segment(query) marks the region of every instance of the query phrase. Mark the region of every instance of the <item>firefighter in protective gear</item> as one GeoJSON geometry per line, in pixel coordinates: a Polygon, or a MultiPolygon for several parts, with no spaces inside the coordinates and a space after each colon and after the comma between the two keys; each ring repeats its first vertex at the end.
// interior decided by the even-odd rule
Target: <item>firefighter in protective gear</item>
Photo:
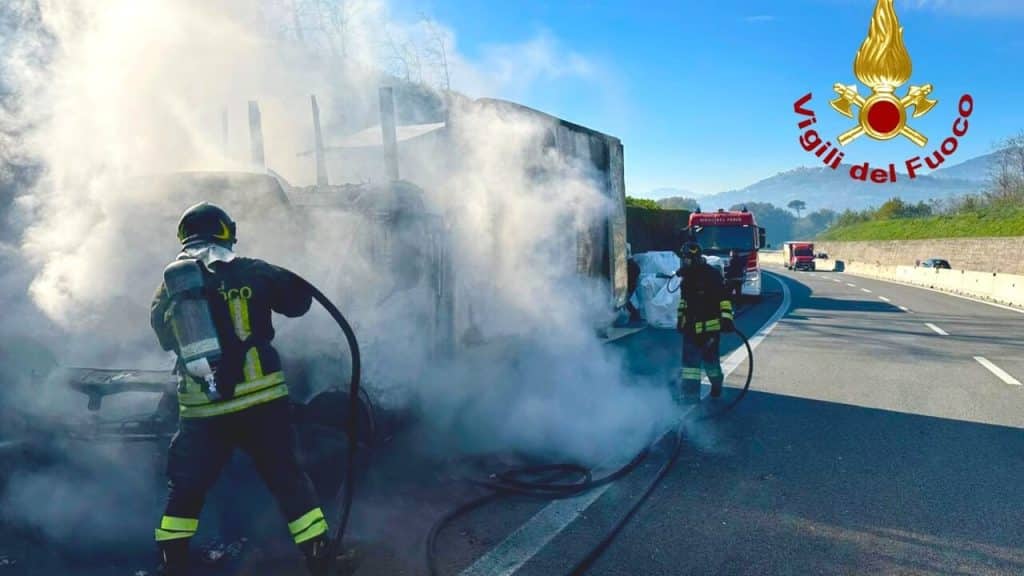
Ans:
{"type": "Polygon", "coordinates": [[[205,496],[236,447],[246,452],[277,501],[287,521],[292,537],[305,555],[312,574],[326,573],[327,524],[310,480],[301,468],[294,449],[295,437],[291,424],[288,391],[277,351],[270,345],[274,335],[270,312],[298,318],[311,307],[312,296],[294,274],[260,260],[236,256],[232,249],[236,241],[236,226],[223,209],[205,202],[186,209],[178,225],[178,237],[183,247],[177,261],[193,259],[203,278],[199,288],[179,293],[168,289],[168,280],[159,285],[151,307],[151,324],[163,349],[177,352],[179,428],[170,444],[167,469],[169,493],[164,514],[154,534],[161,552],[163,573],[172,576],[187,575],[189,539],[196,533],[205,496]],[[206,304],[215,332],[215,341],[183,342],[186,322],[182,310],[196,310],[195,301],[186,306],[182,298],[192,298],[206,304]],[[193,366],[185,367],[183,348],[200,352],[216,349],[211,366],[203,366],[213,371],[212,380],[198,377],[193,366]]]}
{"type": "Polygon", "coordinates": [[[733,331],[733,309],[721,273],[704,260],[701,247],[695,242],[686,242],[680,250],[681,267],[676,274],[681,277],[682,287],[677,319],[677,329],[682,333],[682,370],[681,374],[682,390],[681,399],[684,404],[694,404],[700,401],[700,382],[703,369],[711,383],[711,398],[720,398],[724,377],[720,362],[720,333],[733,331]]]}

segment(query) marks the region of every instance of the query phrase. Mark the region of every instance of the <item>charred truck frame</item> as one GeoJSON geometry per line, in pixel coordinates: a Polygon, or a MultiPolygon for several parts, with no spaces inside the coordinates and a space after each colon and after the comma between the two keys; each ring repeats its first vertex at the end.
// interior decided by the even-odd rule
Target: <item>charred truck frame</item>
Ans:
{"type": "MultiPolygon", "coordinates": [[[[313,150],[301,154],[315,157],[316,185],[295,187],[270,170],[252,173],[231,172],[179,173],[158,177],[159,185],[170,186],[183,205],[206,198],[229,207],[250,206],[253,214],[284,213],[279,225],[301,230],[305,220],[322,211],[341,211],[358,219],[372,232],[362,249],[368,250],[391,271],[391,285],[378,295],[381,302],[402,291],[419,290],[430,304],[428,313],[431,337],[431,355],[440,359],[458,354],[464,335],[473,331],[474,314],[460,301],[458,275],[452,260],[452,218],[426,210],[425,190],[415,183],[418,170],[435,170],[439,167],[403,166],[402,161],[415,147],[426,147],[442,155],[437,158],[441,168],[457,154],[451,120],[430,124],[398,125],[392,88],[380,89],[380,125],[349,136],[341,146],[327,147],[323,142],[317,98],[311,97],[315,140],[313,150]],[[353,155],[370,155],[387,176],[376,183],[329,184],[330,162],[353,155]]],[[[501,118],[526,118],[539,123],[546,130],[539,154],[554,153],[563,159],[583,166],[612,208],[603,218],[577,228],[575,246],[569,247],[578,274],[604,281],[610,310],[624,307],[627,295],[625,198],[622,143],[616,138],[510,102],[486,99],[469,102],[469,110],[493,112],[501,118]]],[[[66,370],[67,384],[87,397],[88,409],[93,415],[88,426],[75,429],[71,435],[86,441],[167,441],[176,425],[175,376],[165,371],[83,368],[66,370]],[[129,419],[105,420],[98,415],[105,397],[128,392],[148,392],[162,395],[156,412],[129,419]]],[[[343,433],[346,422],[318,420],[347,419],[345,392],[334,388],[299,407],[300,416],[343,433]]],[[[382,438],[399,418],[375,413],[368,397],[359,416],[362,445],[369,447],[382,438]]],[[[331,494],[341,480],[329,462],[310,456],[312,478],[320,494],[331,494]]],[[[265,166],[259,104],[248,103],[252,159],[257,166],[265,166]]],[[[324,451],[304,445],[302,450],[328,458],[324,451]]],[[[248,227],[246,214],[233,214],[248,227]]]]}

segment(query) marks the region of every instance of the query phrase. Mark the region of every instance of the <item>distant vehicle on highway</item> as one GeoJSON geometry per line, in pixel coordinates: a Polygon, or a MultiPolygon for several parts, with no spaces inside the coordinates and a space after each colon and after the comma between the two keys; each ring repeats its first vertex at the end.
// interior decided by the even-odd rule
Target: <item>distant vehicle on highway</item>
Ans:
{"type": "Polygon", "coordinates": [[[951,269],[951,265],[948,261],[944,259],[934,258],[930,258],[921,262],[921,267],[925,268],[946,269],[951,269]]]}
{"type": "Polygon", "coordinates": [[[786,242],[783,246],[783,252],[785,260],[784,264],[787,269],[796,270],[804,270],[815,271],[815,263],[814,244],[810,242],[786,242]]]}

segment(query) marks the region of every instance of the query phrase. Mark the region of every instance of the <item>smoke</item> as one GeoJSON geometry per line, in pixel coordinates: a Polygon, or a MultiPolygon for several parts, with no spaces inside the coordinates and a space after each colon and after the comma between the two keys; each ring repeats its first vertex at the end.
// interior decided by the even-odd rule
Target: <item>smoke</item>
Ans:
{"type": "MultiPolygon", "coordinates": [[[[436,22],[395,23],[381,2],[298,3],[186,0],[16,0],[0,6],[0,122],[0,209],[5,222],[0,241],[0,295],[5,303],[2,382],[8,405],[28,406],[45,417],[82,412],[85,401],[11,351],[31,348],[44,365],[167,368],[171,359],[159,350],[147,322],[149,302],[163,267],[175,255],[174,221],[187,205],[211,194],[239,221],[240,251],[293,269],[315,282],[351,317],[364,348],[368,387],[420,415],[434,450],[515,451],[588,463],[622,460],[645,443],[668,418],[665,391],[628,383],[622,359],[594,335],[610,318],[608,295],[599,282],[576,273],[578,227],[605,219],[613,208],[588,165],[565,160],[543,145],[547,127],[529,116],[509,114],[435,92],[437,86],[526,94],[526,83],[592,74],[593,65],[544,34],[516,46],[493,47],[476,63],[458,53],[454,33],[436,22]],[[362,214],[325,208],[296,210],[283,205],[266,178],[241,175],[172,176],[185,171],[251,172],[246,101],[260,101],[267,165],[293,185],[314,182],[309,94],[318,95],[328,147],[377,122],[377,87],[394,81],[379,70],[400,73],[399,118],[424,122],[452,119],[444,161],[431,148],[402,158],[403,174],[424,190],[425,210],[447,218],[456,248],[452,254],[460,314],[459,354],[441,361],[432,349],[428,292],[401,289],[396,279],[407,273],[422,283],[434,281],[429,271],[372,251],[376,223],[364,217],[380,208],[368,204],[362,214]]],[[[119,475],[129,457],[108,450],[74,460],[88,489],[74,491],[66,474],[23,476],[1,497],[10,515],[45,526],[79,526],[90,504],[31,507],[43,493],[108,502],[97,494],[127,486],[137,495],[147,481],[143,474],[119,475]]],[[[340,340],[325,315],[281,323],[278,340],[285,357],[333,356],[340,340]]],[[[379,181],[380,157],[351,151],[331,167],[332,182],[379,181]]],[[[127,401],[120,408],[137,410],[152,398],[127,401]]],[[[314,375],[328,381],[330,372],[320,367],[314,375]]]]}

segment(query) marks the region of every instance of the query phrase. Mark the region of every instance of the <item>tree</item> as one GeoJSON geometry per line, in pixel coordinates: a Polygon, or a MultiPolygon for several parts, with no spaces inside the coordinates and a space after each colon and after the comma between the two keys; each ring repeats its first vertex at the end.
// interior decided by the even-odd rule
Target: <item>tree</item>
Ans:
{"type": "Polygon", "coordinates": [[[794,239],[794,227],[796,220],[792,214],[785,209],[777,207],[770,203],[751,202],[751,203],[733,205],[729,210],[741,210],[744,206],[754,215],[758,225],[766,229],[767,242],[773,245],[779,245],[784,242],[794,239]]]}
{"type": "Polygon", "coordinates": [[[661,206],[654,200],[645,198],[639,198],[628,196],[626,198],[626,207],[636,207],[653,210],[660,210],[661,206]]]}
{"type": "Polygon", "coordinates": [[[817,233],[827,228],[835,221],[838,216],[836,212],[826,208],[824,208],[808,214],[806,218],[810,223],[812,227],[817,233]]]}
{"type": "Polygon", "coordinates": [[[802,210],[806,209],[806,203],[801,200],[793,200],[787,204],[787,207],[797,213],[798,219],[802,210]]]}
{"type": "Polygon", "coordinates": [[[699,205],[696,199],[678,196],[674,196],[661,199],[657,201],[659,206],[664,209],[670,209],[694,211],[698,208],[699,205]]]}
{"type": "Polygon", "coordinates": [[[984,195],[989,204],[999,207],[1017,207],[1024,206],[1024,132],[1001,143],[1001,148],[997,153],[995,165],[992,170],[989,189],[984,195]]]}

